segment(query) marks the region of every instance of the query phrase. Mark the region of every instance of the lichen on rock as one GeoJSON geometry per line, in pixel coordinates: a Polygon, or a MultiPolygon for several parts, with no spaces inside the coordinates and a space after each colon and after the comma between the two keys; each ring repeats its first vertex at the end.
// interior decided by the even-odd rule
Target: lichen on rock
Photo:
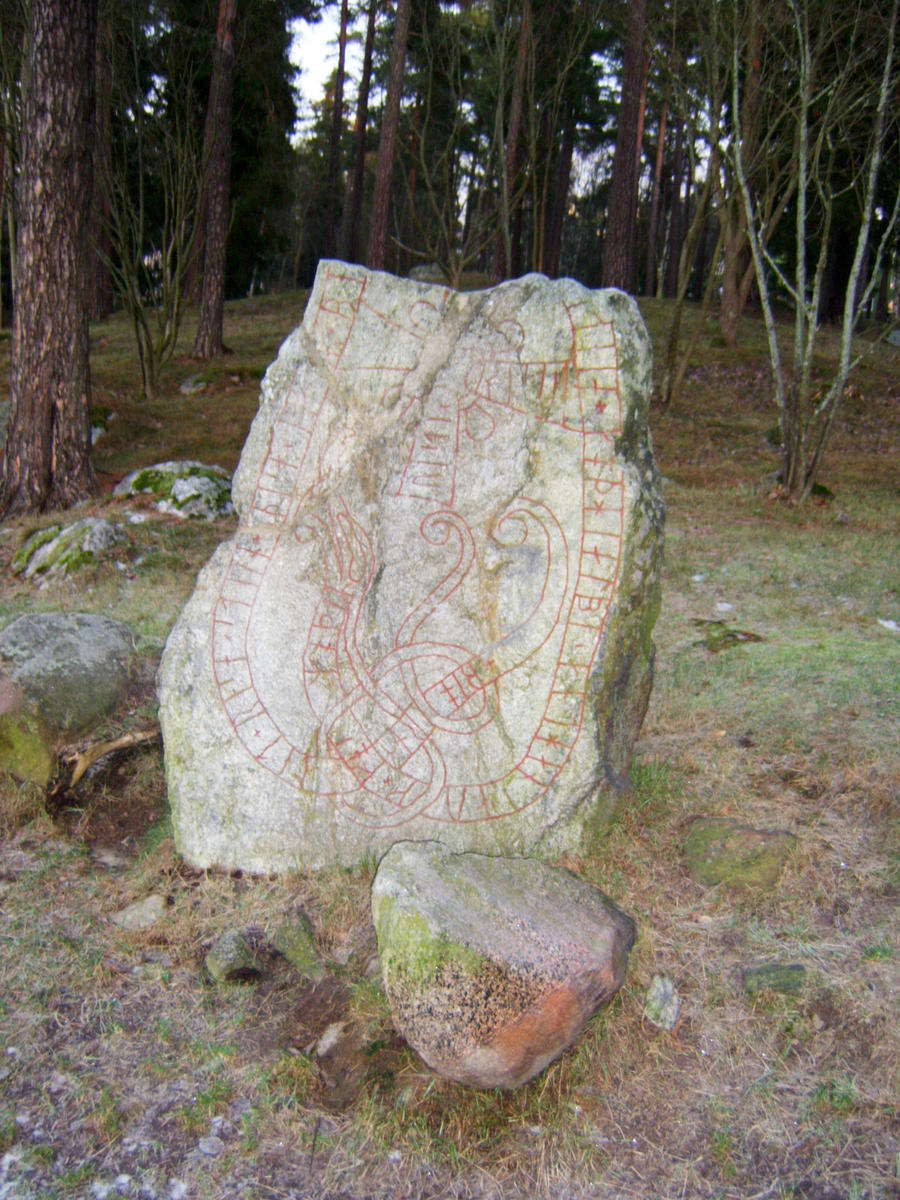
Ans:
{"type": "Polygon", "coordinates": [[[628,954],[636,935],[633,921],[600,890],[566,872],[532,859],[494,857],[468,853],[454,854],[437,842],[397,843],[381,860],[372,888],[372,907],[384,983],[396,1028],[430,1066],[448,1078],[481,1087],[516,1087],[540,1072],[578,1037],[596,1009],[611,999],[622,982],[628,954]]]}
{"type": "Polygon", "coordinates": [[[509,854],[570,849],[609,819],[627,791],[632,750],[651,692],[664,508],[649,439],[650,345],[635,303],[626,295],[532,275],[476,294],[395,278],[354,266],[322,262],[302,325],[288,338],[263,382],[261,403],[233,480],[239,530],[206,567],[164,650],[160,673],[161,716],[176,843],[191,862],[263,871],[360,863],[404,837],[437,837],[456,848],[509,854]]]}
{"type": "Polygon", "coordinates": [[[231,498],[231,477],[222,468],[191,460],[163,462],[131,472],[114,488],[114,495],[118,497],[141,495],[153,495],[159,512],[180,517],[198,517],[209,520],[232,514],[234,510],[231,498]]]}
{"type": "Polygon", "coordinates": [[[62,576],[84,565],[94,563],[121,541],[123,536],[120,530],[108,520],[90,517],[65,525],[52,525],[39,529],[29,536],[18,549],[12,559],[10,569],[13,574],[24,574],[25,578],[62,576]]]}

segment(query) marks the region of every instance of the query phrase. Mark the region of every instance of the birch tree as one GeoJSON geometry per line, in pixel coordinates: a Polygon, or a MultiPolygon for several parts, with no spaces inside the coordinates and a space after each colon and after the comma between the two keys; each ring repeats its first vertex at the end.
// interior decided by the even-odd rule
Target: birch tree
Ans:
{"type": "MultiPolygon", "coordinates": [[[[850,373],[867,352],[854,346],[854,333],[879,281],[882,263],[894,239],[900,214],[900,176],[887,179],[883,171],[888,138],[897,139],[899,73],[897,58],[898,1],[788,0],[787,9],[769,5],[767,36],[776,42],[772,62],[792,61],[795,83],[789,91],[764,78],[759,82],[790,127],[791,136],[767,143],[770,156],[788,160],[793,178],[793,234],[790,267],[767,246],[764,238],[765,216],[751,182],[741,138],[735,138],[732,149],[764,319],[781,431],[781,487],[786,497],[799,502],[808,497],[815,483],[850,373]],[[828,379],[817,380],[814,373],[821,294],[826,270],[829,239],[839,202],[854,201],[858,220],[849,277],[840,322],[839,361],[828,379]],[[777,295],[786,297],[793,309],[793,335],[789,347],[781,347],[774,315],[777,295]],[[877,238],[872,236],[877,198],[880,207],[877,238]]],[[[736,129],[740,129],[745,96],[739,67],[740,37],[734,38],[733,103],[736,129]]]]}

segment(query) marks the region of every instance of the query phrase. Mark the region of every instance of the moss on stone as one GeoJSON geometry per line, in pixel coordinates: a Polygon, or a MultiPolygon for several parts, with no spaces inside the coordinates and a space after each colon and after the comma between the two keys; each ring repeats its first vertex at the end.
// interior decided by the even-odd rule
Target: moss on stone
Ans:
{"type": "Polygon", "coordinates": [[[749,995],[756,995],[766,990],[770,990],[784,994],[796,994],[802,991],[807,983],[807,972],[805,966],[794,963],[788,964],[776,962],[753,967],[745,968],[742,975],[743,990],[749,995]]]}
{"type": "Polygon", "coordinates": [[[36,717],[26,711],[19,710],[0,715],[0,771],[46,788],[52,777],[54,766],[54,753],[46,734],[36,717]]]}
{"type": "Polygon", "coordinates": [[[383,896],[374,900],[374,919],[381,963],[387,981],[404,986],[418,986],[435,980],[448,964],[455,964],[469,975],[474,975],[489,962],[484,956],[434,930],[422,916],[403,907],[394,897],[383,896]]]}
{"type": "Polygon", "coordinates": [[[10,564],[10,569],[13,574],[18,574],[25,570],[34,553],[43,546],[53,541],[59,534],[62,526],[52,525],[36,531],[19,547],[10,564]]]}
{"type": "Polygon", "coordinates": [[[272,938],[272,945],[282,955],[301,976],[314,982],[321,980],[326,973],[316,951],[313,927],[307,916],[301,912],[285,919],[277,928],[272,938]]]}
{"type": "Polygon", "coordinates": [[[705,886],[723,885],[754,890],[767,890],[774,886],[796,841],[794,836],[784,831],[760,831],[725,818],[701,819],[693,822],[682,846],[688,871],[693,879],[705,886]]]}

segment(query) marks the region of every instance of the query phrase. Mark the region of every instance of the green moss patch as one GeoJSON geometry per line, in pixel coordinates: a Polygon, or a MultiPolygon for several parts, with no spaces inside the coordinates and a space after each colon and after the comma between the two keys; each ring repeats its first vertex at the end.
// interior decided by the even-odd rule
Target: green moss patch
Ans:
{"type": "Polygon", "coordinates": [[[684,858],[691,877],[704,886],[723,885],[756,890],[767,890],[775,885],[796,842],[794,835],[784,831],[761,831],[725,818],[699,818],[692,823],[683,845],[684,858]]]}
{"type": "Polygon", "coordinates": [[[474,975],[486,965],[488,960],[478,953],[438,932],[419,914],[402,908],[394,898],[384,897],[375,903],[374,918],[381,962],[388,980],[414,986],[434,981],[449,964],[457,965],[465,974],[474,975]]]}

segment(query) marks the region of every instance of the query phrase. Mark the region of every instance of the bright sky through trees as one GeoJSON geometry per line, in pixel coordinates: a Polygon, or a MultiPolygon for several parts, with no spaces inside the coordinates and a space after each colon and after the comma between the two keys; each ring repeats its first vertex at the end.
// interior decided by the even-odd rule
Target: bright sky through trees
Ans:
{"type": "MultiPolygon", "coordinates": [[[[340,21],[340,6],[326,10],[317,23],[298,20],[292,22],[291,62],[298,68],[297,84],[299,99],[296,137],[303,137],[313,122],[313,105],[321,102],[326,82],[338,65],[338,37],[340,21]]],[[[363,49],[360,41],[348,38],[346,70],[347,80],[350,90],[351,112],[356,101],[355,90],[362,62],[363,49]]],[[[364,19],[356,23],[351,20],[349,28],[352,35],[357,32],[357,25],[361,30],[360,39],[365,37],[364,19]]]]}

